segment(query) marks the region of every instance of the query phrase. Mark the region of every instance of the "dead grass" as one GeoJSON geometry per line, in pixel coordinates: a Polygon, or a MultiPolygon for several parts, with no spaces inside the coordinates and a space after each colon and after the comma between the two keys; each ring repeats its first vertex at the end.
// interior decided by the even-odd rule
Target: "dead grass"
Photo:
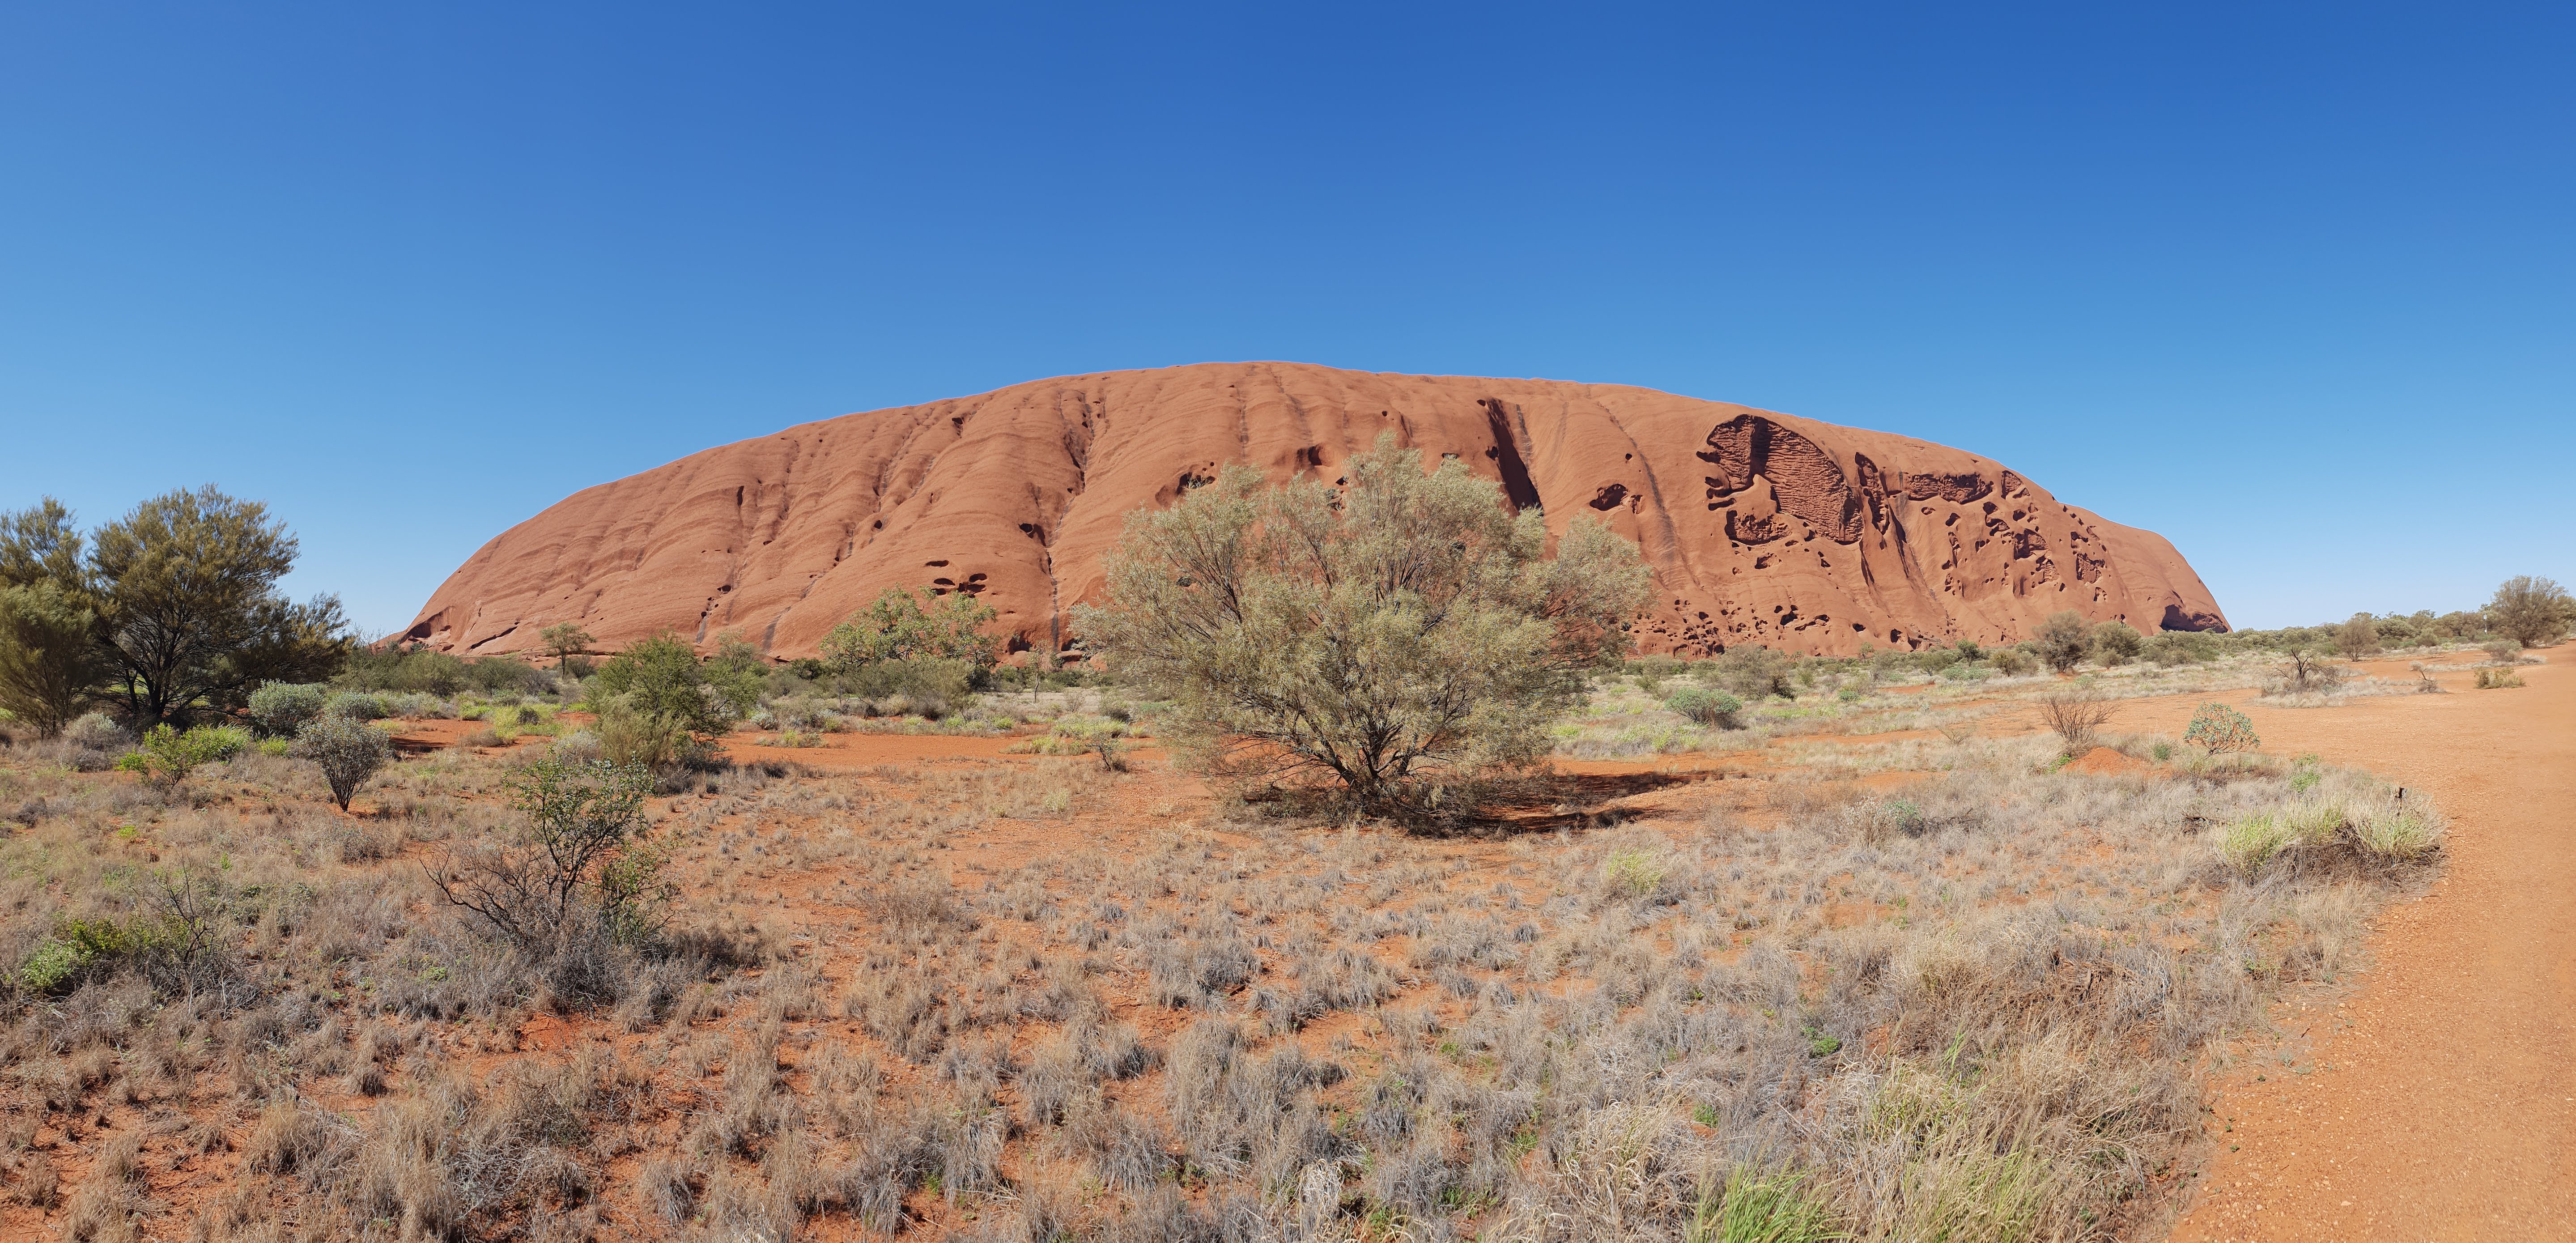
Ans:
{"type": "MultiPolygon", "coordinates": [[[[0,751],[0,807],[23,811],[0,851],[0,965],[7,965],[0,1226],[209,1238],[780,1238],[807,1232],[1003,1238],[1667,1238],[1788,1221],[1808,1237],[2089,1239],[2149,1233],[2198,1140],[2199,1072],[2286,987],[2343,973],[2372,910],[2438,856],[2439,813],[2357,774],[2179,752],[2152,776],[2051,771],[2049,742],[1961,737],[1775,748],[1770,776],[1654,786],[1550,833],[1450,840],[1296,821],[1209,799],[1159,766],[1120,774],[1081,754],[836,773],[776,766],[703,774],[652,801],[686,924],[661,952],[617,963],[608,997],[576,1002],[434,902],[416,860],[500,831],[510,754],[405,761],[372,794],[376,815],[341,817],[301,767],[245,756],[173,801],[115,775],[0,751]],[[111,961],[39,994],[20,969],[79,921],[155,919],[150,876],[220,876],[220,972],[178,976],[111,961]],[[2260,853],[2233,844],[2258,823],[2293,829],[2260,853]]],[[[1889,704],[1878,690],[1766,730],[1971,720],[1986,704],[1889,704]]]]}

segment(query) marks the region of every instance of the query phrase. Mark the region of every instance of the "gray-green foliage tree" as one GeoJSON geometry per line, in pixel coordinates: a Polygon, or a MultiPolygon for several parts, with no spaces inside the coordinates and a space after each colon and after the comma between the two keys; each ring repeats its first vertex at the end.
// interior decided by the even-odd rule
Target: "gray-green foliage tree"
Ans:
{"type": "Polygon", "coordinates": [[[1581,695],[1591,673],[1616,669],[1629,650],[1626,620],[1645,604],[1651,578],[1635,547],[1586,515],[1573,521],[1548,556],[1546,524],[1536,509],[1509,514],[1497,487],[1452,459],[1426,475],[1419,452],[1397,448],[1391,435],[1347,463],[1340,489],[1306,476],[1270,489],[1253,469],[1235,465],[1167,511],[1133,513],[1106,567],[1106,604],[1075,614],[1090,649],[1146,693],[1173,703],[1162,728],[1221,776],[1323,780],[1371,811],[1412,816],[1438,811],[1444,789],[1538,760],[1549,748],[1548,725],[1581,695]]]}
{"type": "Polygon", "coordinates": [[[2336,628],[2334,641],[2337,649],[2349,660],[2357,661],[2380,647],[2379,626],[2367,612],[2359,612],[2336,628]]]}
{"type": "Polygon", "coordinates": [[[2543,577],[2517,576],[2501,583],[2486,609],[2486,615],[2495,632],[2514,639],[2528,647],[2545,646],[2565,637],[2576,620],[2576,599],[2556,581],[2543,577]]]}
{"type": "Polygon", "coordinates": [[[237,500],[209,487],[154,497],[83,541],[69,510],[50,498],[0,521],[0,585],[20,586],[46,580],[95,615],[96,654],[107,668],[97,693],[120,706],[138,731],[206,707],[240,707],[253,687],[266,680],[315,681],[335,671],[353,644],[337,601],[326,595],[298,604],[277,593],[276,583],[294,564],[298,543],[261,503],[237,500]]]}
{"type": "Polygon", "coordinates": [[[35,726],[42,737],[54,737],[79,714],[85,697],[107,673],[98,645],[95,613],[57,583],[43,579],[0,589],[0,707],[35,726]]]}
{"type": "Polygon", "coordinates": [[[2079,613],[2069,610],[2054,614],[2043,621],[2031,640],[2034,653],[2053,670],[2060,673],[2071,672],[2092,650],[2092,628],[2079,613]]]}
{"type": "Polygon", "coordinates": [[[974,671],[989,670],[999,659],[1000,643],[982,627],[996,618],[998,612],[962,591],[934,597],[936,602],[927,610],[910,589],[889,587],[870,606],[832,629],[818,646],[827,669],[844,676],[879,662],[930,660],[963,661],[974,671]]]}

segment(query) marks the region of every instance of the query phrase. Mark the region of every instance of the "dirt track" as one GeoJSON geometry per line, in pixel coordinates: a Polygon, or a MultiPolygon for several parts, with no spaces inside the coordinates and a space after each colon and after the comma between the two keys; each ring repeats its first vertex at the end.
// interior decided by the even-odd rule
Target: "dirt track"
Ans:
{"type": "MultiPolygon", "coordinates": [[[[2444,677],[2453,694],[2370,698],[2327,710],[2269,710],[2246,703],[2272,755],[2314,752],[2432,793],[2453,821],[2448,869],[2426,896],[2393,909],[2372,936],[2369,972],[2342,999],[2291,1005],[2278,1015],[2294,1041],[2284,1050],[2252,1057],[2219,1084],[2212,1125],[2219,1145],[2200,1200],[2171,1235],[2175,1243],[2263,1240],[2576,1240],[2576,645],[2551,652],[2552,665],[2523,669],[2527,688],[2475,692],[2465,671],[2444,677]]],[[[2180,733],[2182,703],[2145,704],[2114,727],[2180,733]]]]}

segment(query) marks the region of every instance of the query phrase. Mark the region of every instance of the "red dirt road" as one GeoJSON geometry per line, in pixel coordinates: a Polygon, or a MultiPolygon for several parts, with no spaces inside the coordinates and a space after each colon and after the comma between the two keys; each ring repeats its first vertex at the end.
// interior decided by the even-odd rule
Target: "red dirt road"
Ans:
{"type": "MultiPolygon", "coordinates": [[[[2218,1085],[2213,1130],[2225,1126],[2200,1199],[2171,1234],[2172,1243],[2231,1243],[2238,1240],[2576,1240],[2576,645],[2551,652],[2552,665],[2522,669],[2527,688],[2472,691],[2466,670],[2443,677],[2453,693],[2364,699],[2333,709],[2267,710],[2240,694],[2222,697],[2245,705],[2272,755],[2314,752],[2432,793],[2451,820],[2448,867],[2426,896],[2391,909],[2370,940],[2370,971],[2343,998],[2293,1004],[2278,1015],[2294,1039],[2296,1067],[2260,1053],[2218,1085]]],[[[2164,702],[2124,715],[2115,727],[2177,734],[2190,705],[2164,702]]]]}

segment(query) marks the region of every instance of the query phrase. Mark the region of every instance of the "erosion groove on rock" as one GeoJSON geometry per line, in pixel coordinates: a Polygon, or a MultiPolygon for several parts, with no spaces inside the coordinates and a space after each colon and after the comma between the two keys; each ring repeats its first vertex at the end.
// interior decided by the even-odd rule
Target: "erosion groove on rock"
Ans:
{"type": "Polygon", "coordinates": [[[1552,528],[1588,512],[1640,543],[1660,585],[1654,608],[1637,623],[1642,652],[1700,654],[1742,642],[1832,654],[1937,640],[2016,640],[2057,610],[2154,629],[2224,630],[2225,618],[2195,573],[2165,539],[2070,506],[1991,460],[1928,442],[1634,387],[1547,381],[1364,373],[1285,363],[1241,362],[1039,380],[967,398],[843,416],[712,449],[572,496],[491,540],[440,586],[404,638],[479,656],[536,649],[541,626],[575,619],[608,649],[666,628],[703,642],[735,629],[780,658],[812,654],[828,629],[890,585],[972,594],[995,607],[1016,651],[1070,640],[1062,610],[1097,596],[1102,561],[1132,509],[1170,504],[1229,462],[1250,462],[1282,480],[1302,470],[1327,475],[1386,431],[1432,458],[1457,457],[1500,485],[1510,505],[1543,507],[1552,528]]]}

